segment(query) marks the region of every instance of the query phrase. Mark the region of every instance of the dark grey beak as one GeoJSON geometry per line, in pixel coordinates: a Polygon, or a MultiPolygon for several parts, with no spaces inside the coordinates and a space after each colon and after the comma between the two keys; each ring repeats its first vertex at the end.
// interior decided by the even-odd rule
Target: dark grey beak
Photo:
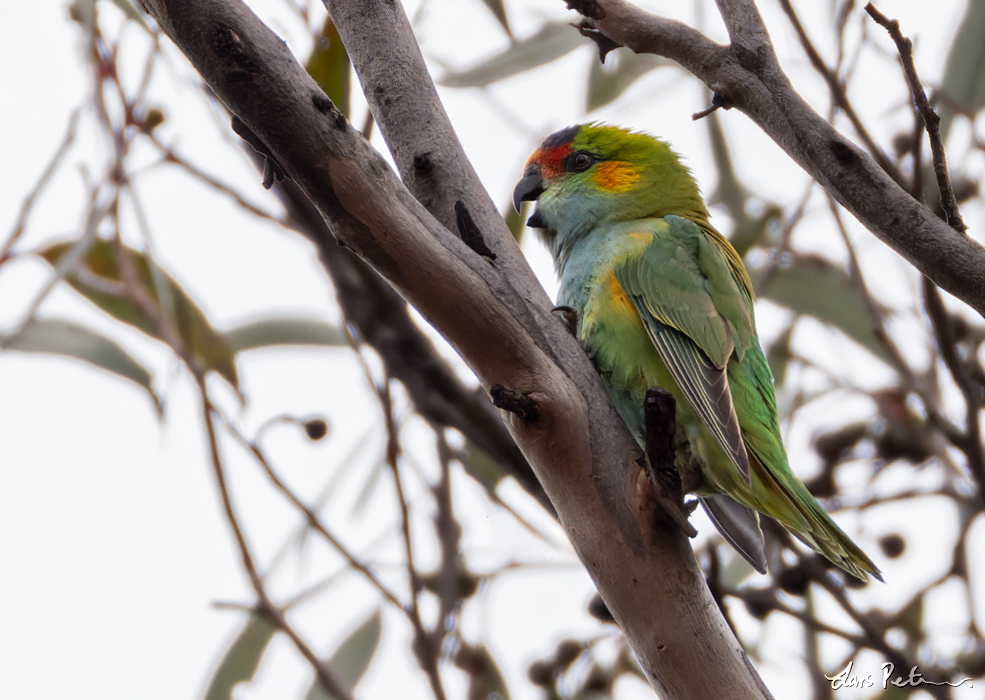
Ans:
{"type": "Polygon", "coordinates": [[[513,193],[513,202],[515,209],[519,212],[522,201],[535,201],[545,191],[540,166],[535,164],[528,167],[523,177],[516,186],[513,193]]]}

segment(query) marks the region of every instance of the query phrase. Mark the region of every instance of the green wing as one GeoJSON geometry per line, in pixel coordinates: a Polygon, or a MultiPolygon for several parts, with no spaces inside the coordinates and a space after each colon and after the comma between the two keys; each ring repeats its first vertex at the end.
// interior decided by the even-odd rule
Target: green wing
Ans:
{"type": "Polygon", "coordinates": [[[740,355],[748,346],[751,329],[749,305],[735,280],[722,251],[693,224],[677,217],[666,217],[656,231],[652,241],[639,256],[631,255],[615,268],[616,279],[629,297],[643,321],[651,341],[684,395],[745,479],[749,481],[749,461],[726,375],[726,365],[738,343],[740,355]]]}

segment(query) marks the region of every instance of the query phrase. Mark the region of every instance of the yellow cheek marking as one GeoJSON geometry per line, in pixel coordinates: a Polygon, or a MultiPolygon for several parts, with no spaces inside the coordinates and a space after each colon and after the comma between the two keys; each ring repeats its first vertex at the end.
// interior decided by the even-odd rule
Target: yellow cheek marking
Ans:
{"type": "Polygon", "coordinates": [[[602,189],[609,192],[625,192],[632,188],[635,183],[639,182],[641,178],[638,172],[629,163],[622,161],[608,161],[599,164],[594,173],[594,182],[602,189]]]}

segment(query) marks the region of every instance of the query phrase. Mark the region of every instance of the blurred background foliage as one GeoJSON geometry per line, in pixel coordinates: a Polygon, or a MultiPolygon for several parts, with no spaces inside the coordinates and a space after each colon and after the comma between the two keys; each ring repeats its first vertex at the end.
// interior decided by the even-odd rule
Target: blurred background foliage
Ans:
{"type": "MultiPolygon", "coordinates": [[[[743,185],[747,169],[723,130],[724,114],[715,111],[702,119],[717,182],[708,194],[717,223],[748,265],[760,300],[760,315],[769,315],[764,336],[786,424],[805,421],[819,468],[802,476],[851,534],[880,551],[871,552],[885,569],[892,596],[883,596],[881,584],[862,584],[842,576],[775,527],[768,528],[772,576],[758,576],[714,535],[701,539],[696,551],[711,588],[753,660],[764,661],[779,639],[797,638],[804,650],[802,674],[814,699],[836,697],[828,676],[854,663],[875,670],[881,662],[893,663],[899,677],[917,665],[925,678],[954,683],[985,674],[985,641],[974,606],[983,604],[980,549],[971,549],[972,528],[982,521],[985,464],[979,426],[985,377],[980,349],[985,340],[983,321],[907,271],[868,264],[858,242],[865,234],[808,178],[778,187],[785,199],[766,197],[743,185]],[[923,568],[907,534],[895,529],[901,509],[945,560],[933,577],[908,575],[923,568]],[[879,387],[856,381],[857,374],[837,372],[817,356],[840,352],[881,378],[879,387]],[[798,233],[808,220],[834,233],[838,246],[814,246],[798,233]],[[944,598],[954,611],[943,628],[929,610],[940,610],[944,598]],[[824,419],[799,419],[815,404],[829,407],[824,419]]],[[[515,560],[492,569],[473,565],[474,554],[462,546],[462,528],[471,528],[469,514],[452,506],[459,493],[449,485],[459,469],[549,550],[563,535],[530,521],[499,496],[504,480],[519,479],[536,499],[536,485],[521,480],[522,457],[498,452],[478,434],[488,416],[470,417],[470,428],[422,408],[439,391],[426,383],[415,388],[390,370],[396,360],[353,317],[337,324],[316,318],[262,317],[230,328],[212,323],[196,295],[155,259],[155,246],[131,183],[141,167],[146,167],[146,154],[179,169],[247,213],[311,235],[291,193],[275,182],[277,201],[251,202],[180,151],[169,125],[169,106],[153,95],[161,35],[128,0],[74,0],[71,9],[96,86],[83,110],[94,113],[106,138],[85,177],[90,195],[84,226],[71,240],[52,240],[37,248],[26,246],[29,212],[54,171],[66,167],[75,142],[75,118],[69,119],[65,142],[29,196],[18,221],[0,245],[0,276],[22,256],[40,256],[52,268],[52,280],[25,304],[15,326],[0,329],[4,352],[58,354],[87,362],[141,387],[160,415],[167,405],[159,376],[128,346],[127,337],[90,326],[84,320],[47,315],[43,299],[57,285],[68,285],[105,314],[168,346],[206,391],[205,374],[215,372],[245,401],[236,367],[244,352],[297,345],[331,348],[358,358],[382,412],[384,446],[365,475],[354,508],[374,496],[379,481],[394,481],[403,514],[398,529],[386,536],[405,543],[400,561],[376,559],[372,547],[350,551],[322,520],[322,507],[339,475],[333,472],[321,493],[293,493],[273,470],[261,444],[262,433],[278,422],[299,424],[311,440],[332,439],[328,423],[320,417],[274,416],[251,436],[206,396],[208,430],[226,431],[252,452],[306,522],[283,546],[304,558],[306,542],[316,536],[330,543],[352,572],[398,615],[385,617],[373,610],[322,661],[359,697],[359,684],[389,634],[414,656],[428,680],[421,685],[443,698],[448,677],[459,678],[454,697],[541,697],[586,700],[640,693],[641,683],[616,687],[621,678],[643,678],[618,630],[605,623],[603,609],[594,635],[564,639],[528,663],[528,678],[506,682],[496,652],[458,624],[467,607],[484,605],[477,591],[512,568],[534,565],[516,552],[515,560]],[[125,35],[146,56],[142,75],[117,64],[125,35]],[[414,481],[415,509],[431,515],[424,525],[408,514],[408,486],[414,481]],[[391,392],[411,395],[398,417],[391,392]],[[137,31],[122,32],[120,12],[137,31]],[[414,561],[414,549],[436,553],[414,561]],[[133,164],[139,145],[145,164],[133,164]]],[[[921,125],[904,131],[875,115],[867,132],[849,113],[856,79],[864,79],[868,61],[894,61],[891,47],[852,0],[823,3],[827,26],[808,25],[818,36],[808,36],[789,1],[779,3],[793,24],[770,29],[790,36],[786,61],[806,63],[805,54],[830,88],[829,104],[816,104],[851,137],[865,143],[912,193],[938,209],[921,125]]],[[[442,36],[424,30],[422,43],[438,83],[445,90],[480,91],[525,73],[530,80],[557,80],[553,65],[590,43],[565,21],[549,18],[518,37],[509,23],[516,4],[508,0],[472,0],[485,32],[501,32],[506,42],[486,59],[462,67],[432,55],[442,36]]],[[[964,125],[957,148],[968,153],[983,151],[979,113],[985,104],[985,3],[971,0],[945,59],[939,84],[927,83],[942,118],[942,132],[952,137],[964,125]]],[[[566,68],[565,79],[583,87],[584,113],[557,115],[560,124],[596,118],[601,110],[627,97],[657,100],[667,84],[692,79],[667,59],[615,49],[601,63],[593,45],[576,75],[566,68]]],[[[361,131],[369,137],[373,127],[337,32],[318,4],[283,4],[280,21],[309,28],[312,49],[303,62],[343,114],[363,113],[361,131]]],[[[221,656],[203,694],[209,700],[232,697],[237,684],[251,684],[276,634],[292,634],[288,616],[272,617],[265,606],[242,606],[243,628],[221,656]]],[[[977,201],[982,161],[964,153],[951,157],[952,175],[962,202],[977,201]]],[[[966,688],[948,686],[888,687],[877,684],[856,697],[967,697],[966,688]]],[[[332,587],[335,577],[296,593],[277,608],[286,611],[332,587]]],[[[504,216],[525,250],[538,245],[526,238],[523,216],[504,206],[504,216]]],[[[892,87],[895,113],[912,111],[902,78],[892,87]]],[[[316,679],[305,689],[306,700],[336,697],[316,679]]],[[[462,365],[436,352],[427,362],[452,362],[449,376],[462,376],[462,365]]],[[[413,21],[425,19],[429,2],[420,3],[413,21]]],[[[327,269],[342,297],[340,272],[327,269]]],[[[508,202],[509,191],[492,191],[496,200],[508,202]]]]}

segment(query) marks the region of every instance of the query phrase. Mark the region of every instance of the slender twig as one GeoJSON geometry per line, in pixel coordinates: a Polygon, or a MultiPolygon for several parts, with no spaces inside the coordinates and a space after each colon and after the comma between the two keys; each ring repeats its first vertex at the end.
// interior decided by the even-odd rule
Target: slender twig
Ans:
{"type": "Polygon", "coordinates": [[[801,221],[805,213],[807,204],[817,183],[810,179],[800,200],[793,213],[785,223],[780,242],[771,252],[770,260],[765,269],[757,278],[754,286],[756,295],[760,296],[769,285],[771,279],[782,262],[785,253],[789,252],[791,247],[791,238],[795,228],[801,221]]]}
{"type": "Polygon", "coordinates": [[[96,237],[99,225],[112,210],[114,206],[115,198],[104,204],[99,203],[105,182],[100,184],[91,193],[82,235],[62,257],[54,267],[54,273],[30,303],[25,314],[12,332],[4,336],[0,342],[0,348],[12,342],[27,326],[35,316],[41,305],[60,280],[68,275],[96,237]]]}
{"type": "Polygon", "coordinates": [[[792,24],[811,63],[827,84],[834,102],[846,116],[876,162],[902,187],[904,183],[903,177],[896,166],[870,135],[848,99],[845,87],[835,72],[828,67],[814,45],[800,21],[789,0],[780,0],[780,4],[792,24]]]}
{"type": "Polygon", "coordinates": [[[371,569],[356,558],[340,540],[331,534],[314,511],[303,503],[290,487],[277,475],[266,456],[259,446],[240,432],[223,414],[219,413],[221,419],[232,436],[252,454],[276,488],[293,503],[295,507],[303,513],[310,527],[319,533],[346,561],[350,567],[363,575],[386,600],[401,610],[405,610],[404,604],[382,582],[371,569]]]}
{"type": "Polygon", "coordinates": [[[917,74],[913,59],[912,42],[901,34],[898,20],[890,20],[873,6],[871,2],[864,6],[869,15],[879,24],[887,30],[897,46],[905,75],[916,105],[925,123],[931,147],[934,168],[940,190],[941,204],[948,224],[956,230],[963,233],[968,229],[958,211],[958,204],[953,191],[940,132],[940,118],[935,112],[928,99],[917,74]]]}
{"type": "MultiPolygon", "coordinates": [[[[955,444],[966,456],[969,469],[978,486],[980,507],[985,507],[985,459],[978,416],[982,400],[982,388],[971,379],[964,362],[958,353],[953,320],[944,307],[938,287],[925,276],[922,281],[923,296],[940,354],[964,397],[966,404],[965,432],[955,444]]],[[[946,156],[939,128],[940,119],[930,104],[915,69],[911,41],[902,35],[898,21],[889,19],[869,3],[865,8],[869,15],[889,32],[899,51],[901,63],[917,109],[923,120],[930,142],[933,163],[945,219],[950,226],[963,234],[967,229],[960,215],[947,166],[946,156]]],[[[919,169],[919,163],[915,162],[914,167],[919,169]]]]}
{"type": "MultiPolygon", "coordinates": [[[[455,517],[453,505],[451,483],[451,463],[452,455],[440,427],[435,432],[438,456],[441,469],[441,478],[432,488],[437,510],[434,521],[441,552],[441,561],[438,586],[440,606],[439,623],[435,629],[435,636],[442,635],[449,629],[448,622],[461,601],[459,581],[462,570],[462,560],[460,548],[461,526],[455,517]]],[[[440,639],[435,639],[436,644],[440,644],[440,639]]]]}
{"type": "Polygon", "coordinates": [[[37,199],[56,171],[60,162],[67,152],[74,140],[80,110],[76,109],[70,115],[65,134],[59,147],[45,168],[35,185],[25,198],[22,204],[20,212],[11,232],[0,251],[0,264],[7,260],[15,244],[24,231],[28,217],[37,199]]]}
{"type": "Polygon", "coordinates": [[[283,220],[260,207],[250,202],[240,193],[230,186],[225,184],[202,170],[189,161],[176,154],[172,148],[161,143],[154,135],[150,135],[150,141],[162,151],[162,162],[178,165],[194,177],[213,188],[229,196],[242,208],[259,218],[283,224],[283,220]]]}
{"type": "Polygon", "coordinates": [[[959,354],[953,319],[944,307],[939,288],[928,278],[922,277],[922,286],[926,310],[930,318],[936,342],[940,355],[962,393],[966,405],[965,430],[956,441],[952,436],[952,442],[965,454],[968,468],[978,487],[978,507],[985,510],[985,450],[983,450],[981,430],[979,420],[979,411],[982,404],[982,387],[974,382],[968,373],[966,364],[959,354]]]}
{"type": "Polygon", "coordinates": [[[852,282],[860,293],[875,324],[873,331],[879,340],[896,370],[907,379],[908,383],[916,388],[917,383],[912,370],[906,362],[886,328],[883,309],[868,290],[856,252],[836,202],[829,194],[826,198],[833,219],[845,245],[849,262],[849,275],[852,282]]]}
{"type": "Polygon", "coordinates": [[[411,619],[416,631],[416,652],[422,667],[429,677],[436,700],[445,700],[445,694],[438,665],[440,646],[437,639],[428,633],[422,622],[418,601],[419,594],[422,589],[419,573],[416,567],[410,525],[410,514],[398,462],[400,451],[398,432],[393,415],[391,397],[388,378],[376,391],[382,407],[387,434],[386,462],[392,472],[401,519],[401,525],[405,548],[406,566],[410,591],[410,607],[411,619]]]}
{"type": "Polygon", "coordinates": [[[241,559],[257,598],[257,611],[269,619],[276,627],[287,635],[298,650],[311,664],[323,688],[342,700],[354,700],[347,685],[328,664],[322,661],[286,620],[282,612],[270,599],[257,568],[233,506],[226,479],[213,422],[214,409],[208,396],[204,372],[198,371],[195,375],[202,401],[202,414],[208,438],[211,462],[225,513],[238,547],[241,559]]]}

